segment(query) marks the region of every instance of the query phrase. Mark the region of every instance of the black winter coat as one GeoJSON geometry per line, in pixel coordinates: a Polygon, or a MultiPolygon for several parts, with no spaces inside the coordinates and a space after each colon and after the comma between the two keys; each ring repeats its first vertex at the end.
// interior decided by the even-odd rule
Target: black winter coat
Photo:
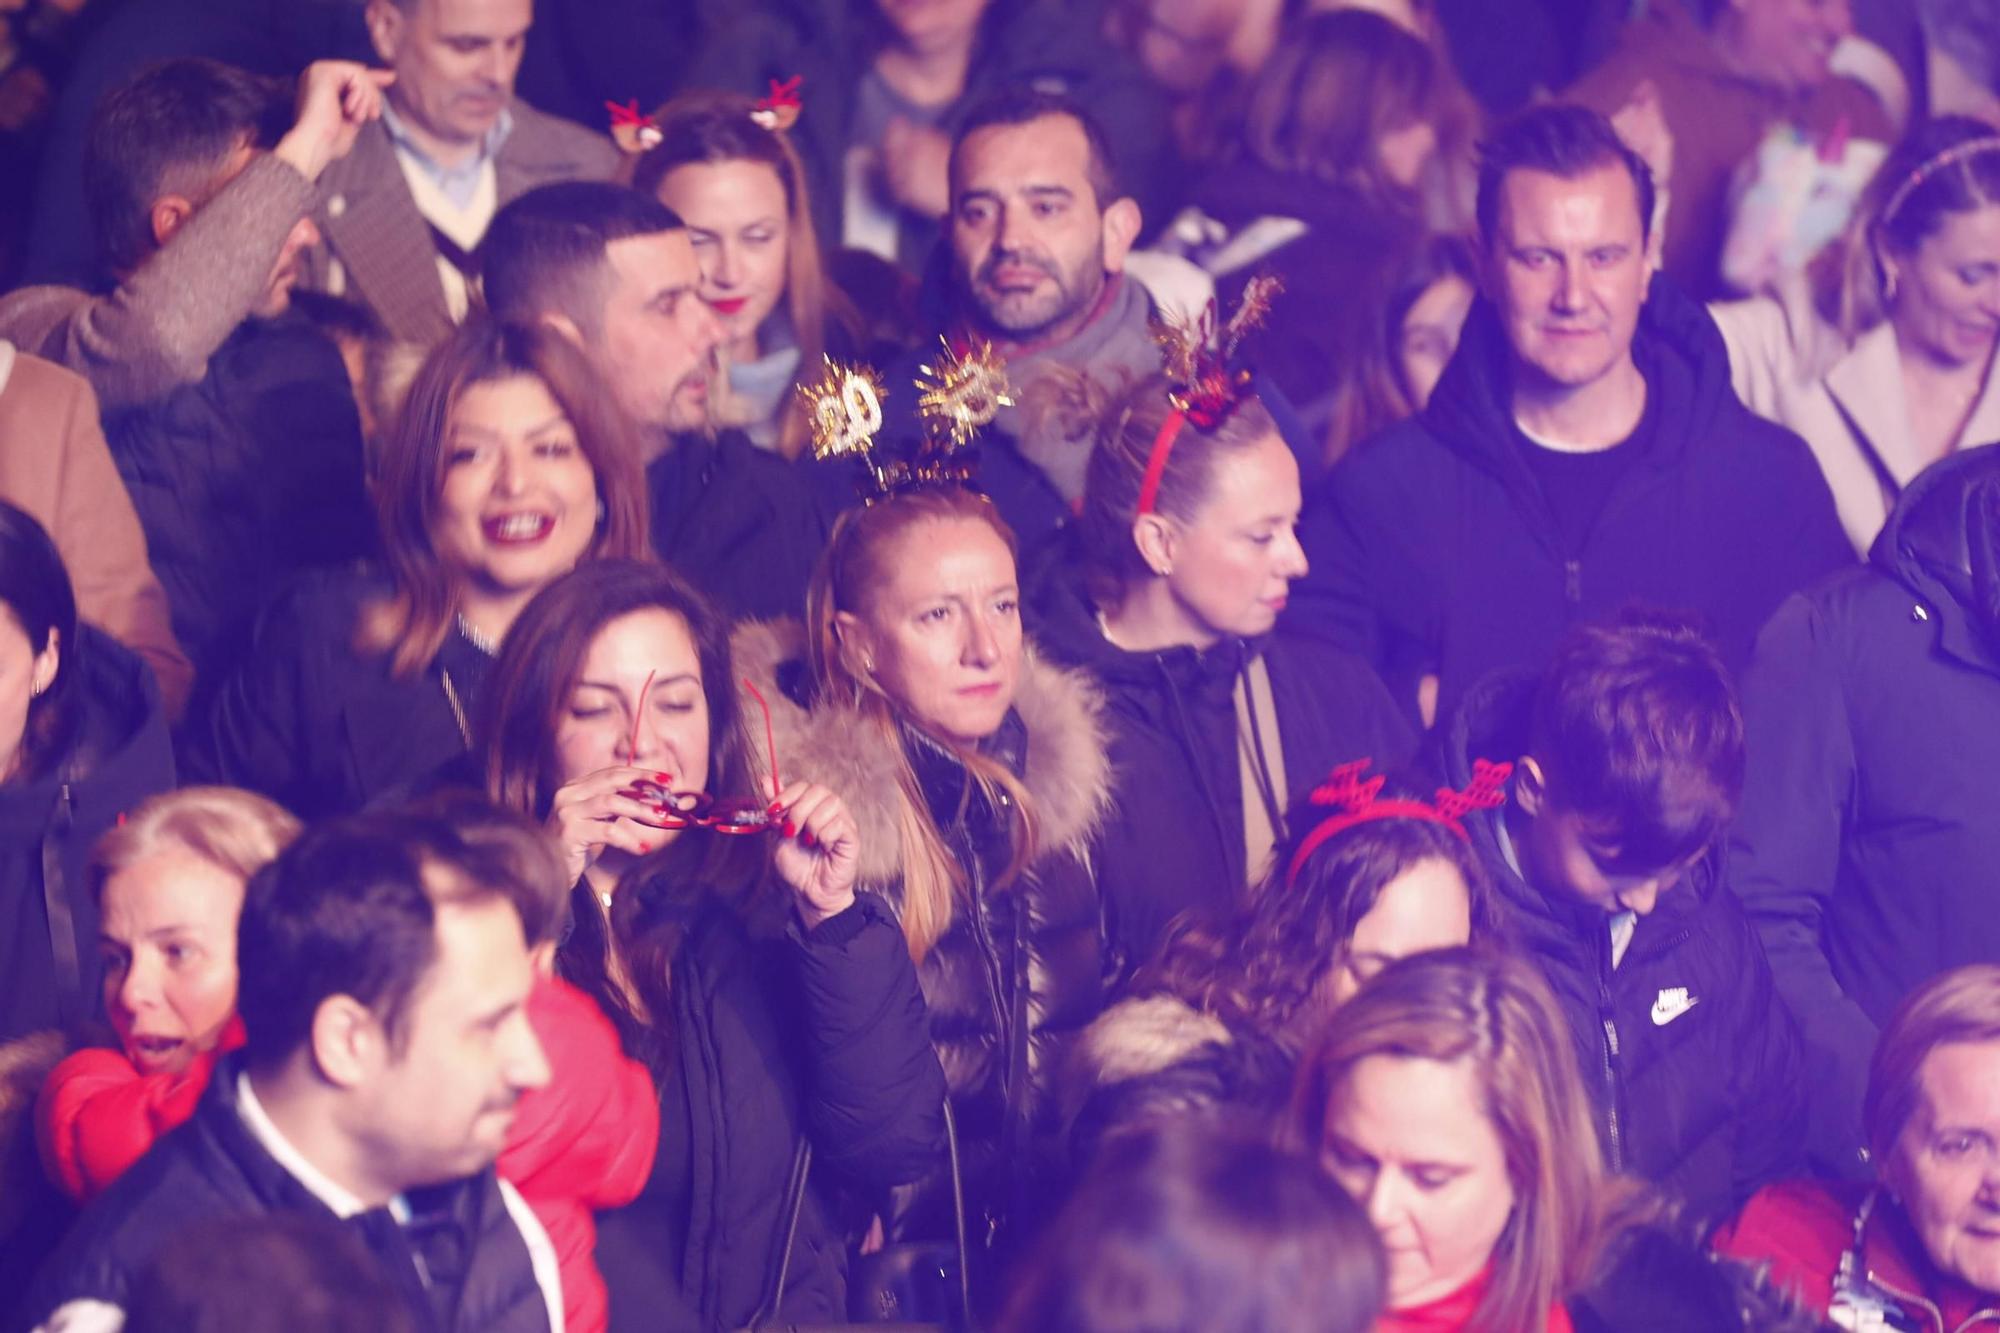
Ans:
{"type": "Polygon", "coordinates": [[[1187,909],[1233,910],[1262,867],[1246,865],[1239,730],[1232,692],[1252,659],[1261,656],[1270,678],[1289,800],[1276,802],[1269,813],[1281,839],[1286,807],[1300,799],[1338,763],[1370,756],[1381,770],[1409,759],[1415,738],[1372,668],[1349,653],[1283,632],[1253,642],[1229,638],[1204,651],[1186,647],[1148,653],[1127,652],[1105,639],[1074,559],[1037,582],[1030,605],[1031,625],[1053,659],[1091,671],[1103,684],[1114,788],[1113,808],[1099,832],[1094,858],[1112,934],[1126,972],[1150,960],[1171,921],[1187,909]]]}
{"type": "Polygon", "coordinates": [[[813,1144],[811,1175],[778,1322],[844,1319],[846,1242],[834,1205],[843,1189],[881,1190],[923,1177],[942,1159],[944,1080],[931,1046],[923,1000],[895,918],[878,897],[862,893],[854,907],[806,932],[794,921],[780,933],[752,936],[732,910],[710,897],[691,900],[662,887],[625,888],[649,895],[641,909],[641,931],[665,926],[683,933],[672,959],[672,1049],[661,1082],[662,1118],[672,1117],[646,1191],[634,1205],[599,1216],[598,1260],[610,1290],[613,1328],[662,1328],[661,1295],[698,1311],[704,1327],[740,1328],[769,1296],[787,1231],[786,1185],[800,1143],[813,1144]]]}
{"type": "MultiPolygon", "coordinates": [[[[1039,1212],[1059,1187],[1058,1112],[1054,1086],[1071,1043],[1102,1007],[1106,962],[1101,911],[1086,855],[1092,833],[1107,807],[1108,772],[1095,690],[1084,677],[1045,666],[1031,657],[1024,668],[1013,712],[982,749],[1019,776],[1040,814],[1040,855],[1007,891],[992,889],[1010,858],[1005,826],[978,795],[961,763],[907,727],[901,739],[934,818],[956,855],[968,881],[949,929],[924,958],[918,972],[930,1013],[930,1034],[945,1072],[959,1131],[970,1223],[980,1236],[1039,1212]]],[[[843,796],[860,825],[864,882],[881,887],[892,905],[900,900],[902,862],[893,797],[899,759],[882,733],[846,708],[821,700],[808,709],[797,626],[740,627],[735,640],[736,662],[772,702],[781,770],[823,783],[843,796]]],[[[941,1176],[901,1202],[895,1230],[901,1235],[950,1236],[948,1199],[941,1176]]]]}
{"type": "Polygon", "coordinates": [[[144,529],[150,560],[168,595],[176,637],[187,650],[204,691],[225,676],[243,654],[254,618],[293,576],[304,570],[356,560],[374,549],[376,528],[363,488],[361,428],[348,377],[335,345],[300,314],[245,321],[211,358],[204,378],[142,407],[106,414],[106,440],[144,529]]]}
{"type": "Polygon", "coordinates": [[[698,435],[680,435],[647,467],[653,546],[660,558],[691,581],[731,617],[757,618],[798,615],[804,606],[806,588],[828,536],[829,519],[806,467],[754,446],[741,431],[730,430],[712,439],[698,435]]]}
{"type": "MultiPolygon", "coordinates": [[[[382,1207],[342,1219],[271,1156],[241,1118],[237,1086],[242,1063],[231,1056],[218,1066],[192,1119],[167,1135],[88,1208],[40,1277],[24,1311],[32,1325],[70,1301],[93,1300],[123,1306],[135,1281],[161,1246],[199,1224],[283,1213],[322,1219],[354,1234],[425,1333],[534,1333],[551,1328],[551,1309],[560,1313],[560,1291],[542,1289],[527,1244],[491,1167],[461,1180],[405,1192],[416,1222],[402,1226],[382,1207]]],[[[533,1217],[516,1198],[521,1217],[533,1217]]]]}
{"type": "Polygon", "coordinates": [[[1749,768],[1731,862],[1731,882],[1761,932],[1779,988],[1804,1028],[1815,1100],[1813,1149],[1825,1166],[1850,1174],[1859,1171],[1861,1097],[1879,1027],[1907,993],[1932,976],[1963,964],[2000,962],[2000,824],[1992,792],[2000,751],[2000,535],[1991,516],[2000,493],[2000,446],[1988,446],[1942,461],[1913,481],[1875,543],[1869,563],[1786,602],[1765,630],[1744,689],[1749,768]]]}
{"type": "Polygon", "coordinates": [[[1301,535],[1313,567],[1294,600],[1291,623],[1369,658],[1398,692],[1427,670],[1440,675],[1439,718],[1449,717],[1459,696],[1488,672],[1507,667],[1538,668],[1569,625],[1604,618],[1633,601],[1700,615],[1732,669],[1746,663],[1755,634],[1783,598],[1852,561],[1825,481],[1807,447],[1793,434],[1749,414],[1733,394],[1725,346],[1710,316],[1664,279],[1656,279],[1640,316],[1633,352],[1649,386],[1645,421],[1627,446],[1641,451],[1619,478],[1581,549],[1567,550],[1525,455],[1511,411],[1510,350],[1491,304],[1476,302],[1457,351],[1424,413],[1365,442],[1333,470],[1309,504],[1301,535]]]}
{"type": "MultiPolygon", "coordinates": [[[[1722,852],[1714,850],[1660,897],[1653,912],[1639,919],[1621,962],[1613,969],[1608,915],[1597,907],[1560,900],[1524,880],[1501,843],[1504,808],[1470,814],[1466,822],[1475,849],[1499,891],[1503,928],[1548,981],[1571,1026],[1584,1082],[1596,1106],[1609,1166],[1654,1182],[1682,1202],[1689,1221],[1707,1225],[1723,1219],[1761,1186],[1799,1171],[1806,1110],[1798,1030],[1778,997],[1761,945],[1742,908],[1721,882],[1722,852]]],[[[1472,690],[1440,741],[1445,782],[1464,789],[1476,758],[1507,761],[1524,754],[1535,683],[1531,675],[1502,673],[1472,690]]]]}
{"type": "Polygon", "coordinates": [[[249,653],[217,693],[206,715],[190,723],[183,738],[182,761],[189,780],[242,786],[265,794],[307,820],[356,811],[378,799],[406,792],[461,756],[468,744],[466,727],[478,716],[478,696],[492,660],[454,628],[434,661],[412,677],[393,676],[387,653],[364,653],[355,646],[364,609],[389,593],[386,579],[363,567],[304,576],[260,618],[249,653]]]}
{"type": "Polygon", "coordinates": [[[77,644],[63,646],[79,694],[80,720],[71,742],[40,775],[0,786],[0,980],[0,1045],[31,1032],[56,1028],[72,1032],[101,1013],[101,961],[97,915],[85,874],[89,851],[96,839],[147,797],[174,789],[176,772],[160,700],[150,670],[132,653],[91,627],[81,626],[77,644]]]}

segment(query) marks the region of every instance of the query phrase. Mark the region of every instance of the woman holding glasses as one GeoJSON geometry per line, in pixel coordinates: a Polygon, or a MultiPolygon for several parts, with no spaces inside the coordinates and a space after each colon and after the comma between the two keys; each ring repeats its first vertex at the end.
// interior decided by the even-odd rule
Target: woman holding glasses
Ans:
{"type": "MultiPolygon", "coordinates": [[[[855,889],[864,849],[847,806],[824,786],[755,776],[746,736],[769,737],[760,716],[749,726],[722,618],[680,577],[650,562],[602,561],[584,565],[540,593],[521,613],[494,668],[478,745],[489,795],[547,822],[575,877],[572,926],[556,952],[557,970],[598,999],[633,1055],[647,1062],[661,1091],[661,1143],[648,1187],[631,1207],[601,1215],[597,1257],[611,1293],[613,1327],[687,1305],[707,1323],[734,1328],[758,1313],[805,1321],[843,1316],[845,1242],[828,1200],[839,1182],[884,1189],[927,1173],[942,1142],[943,1079],[929,1044],[926,1010],[895,919],[880,898],[855,889]],[[796,1221],[788,1198],[806,1140],[814,1151],[796,1221]]],[[[785,756],[765,750],[764,772],[782,771],[785,756]]]]}

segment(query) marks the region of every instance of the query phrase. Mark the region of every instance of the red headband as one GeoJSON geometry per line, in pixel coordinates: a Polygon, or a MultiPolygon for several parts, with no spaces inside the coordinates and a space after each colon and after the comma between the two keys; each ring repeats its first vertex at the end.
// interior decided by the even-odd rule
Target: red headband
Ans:
{"type": "Polygon", "coordinates": [[[1187,419],[1187,413],[1176,406],[1165,419],[1151,446],[1147,464],[1138,498],[1137,513],[1143,515],[1154,512],[1155,503],[1163,475],[1172,447],[1187,419]]]}
{"type": "Polygon", "coordinates": [[[1309,799],[1313,805],[1339,807],[1302,839],[1287,868],[1286,885],[1291,888],[1311,854],[1339,833],[1365,822],[1393,818],[1409,818],[1443,825],[1463,839],[1470,840],[1462,821],[1464,815],[1474,810],[1495,808],[1505,801],[1504,789],[1514,765],[1475,759],[1472,779],[1463,791],[1439,787],[1434,802],[1403,798],[1378,799],[1386,778],[1379,774],[1364,780],[1361,776],[1373,761],[1366,758],[1334,767],[1325,783],[1314,789],[1309,799]]]}
{"type": "Polygon", "coordinates": [[[1153,337],[1163,352],[1163,370],[1172,386],[1167,395],[1171,409],[1152,442],[1137,504],[1137,515],[1154,513],[1157,496],[1173,446],[1188,420],[1203,430],[1215,430],[1249,397],[1252,375],[1246,370],[1230,371],[1229,364],[1243,338],[1264,320],[1274,296],[1282,289],[1276,277],[1260,275],[1249,280],[1235,313],[1217,335],[1217,307],[1211,299],[1199,320],[1155,321],[1153,337]]]}

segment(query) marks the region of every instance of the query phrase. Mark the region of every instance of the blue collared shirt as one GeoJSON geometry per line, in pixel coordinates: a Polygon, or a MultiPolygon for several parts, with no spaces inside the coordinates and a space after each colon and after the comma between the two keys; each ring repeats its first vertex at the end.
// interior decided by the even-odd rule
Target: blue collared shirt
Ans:
{"type": "Polygon", "coordinates": [[[512,132],[514,120],[506,107],[481,141],[478,151],[459,166],[447,167],[438,163],[410,137],[407,127],[385,101],[382,113],[383,125],[396,149],[432,180],[455,206],[464,208],[470,205],[477,190],[482,173],[512,132]]]}

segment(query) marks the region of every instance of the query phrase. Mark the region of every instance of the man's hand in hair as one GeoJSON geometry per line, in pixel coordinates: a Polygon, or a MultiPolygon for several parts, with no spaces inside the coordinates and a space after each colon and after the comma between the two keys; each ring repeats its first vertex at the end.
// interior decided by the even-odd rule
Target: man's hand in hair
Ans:
{"type": "Polygon", "coordinates": [[[371,69],[356,62],[330,60],[311,63],[300,77],[295,124],[273,151],[314,182],[329,164],[350,152],[362,127],[381,115],[384,89],[396,78],[392,71],[371,69]]]}

